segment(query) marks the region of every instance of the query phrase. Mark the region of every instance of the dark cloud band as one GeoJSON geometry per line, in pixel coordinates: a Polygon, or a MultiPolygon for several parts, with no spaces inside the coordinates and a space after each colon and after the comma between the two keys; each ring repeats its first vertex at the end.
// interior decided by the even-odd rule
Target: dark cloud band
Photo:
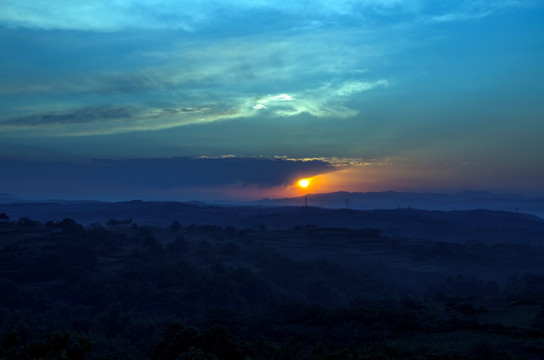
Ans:
{"type": "Polygon", "coordinates": [[[179,157],[177,158],[133,159],[116,160],[108,159],[98,159],[85,163],[0,160],[0,167],[6,175],[0,182],[3,188],[9,189],[14,187],[13,183],[33,179],[60,189],[68,184],[73,188],[82,187],[82,192],[94,187],[94,192],[101,187],[117,187],[122,186],[165,190],[186,187],[252,186],[271,187],[293,183],[297,178],[317,175],[335,170],[332,164],[322,160],[312,160],[308,161],[267,158],[228,157],[218,158],[199,158],[179,157]]]}

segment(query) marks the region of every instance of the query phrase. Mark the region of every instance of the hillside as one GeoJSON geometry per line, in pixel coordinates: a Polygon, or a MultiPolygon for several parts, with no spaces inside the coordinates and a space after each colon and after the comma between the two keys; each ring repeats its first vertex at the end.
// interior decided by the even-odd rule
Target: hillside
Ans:
{"type": "MultiPolygon", "coordinates": [[[[346,208],[363,210],[407,208],[414,208],[428,210],[465,210],[484,209],[528,213],[544,217],[544,198],[532,198],[516,195],[508,195],[496,194],[485,191],[464,191],[452,194],[404,192],[387,191],[385,192],[340,192],[313,194],[307,194],[306,199],[308,205],[329,208],[346,208]]],[[[304,196],[299,197],[276,199],[263,199],[254,202],[251,204],[269,206],[302,206],[305,202],[304,196]]]]}
{"type": "MultiPolygon", "coordinates": [[[[2,219],[0,229],[0,359],[89,359],[145,359],[158,360],[203,359],[231,360],[244,359],[280,360],[293,358],[306,360],[357,359],[481,359],[482,354],[495,359],[540,359],[542,354],[544,282],[543,246],[535,244],[512,244],[458,243],[385,236],[376,228],[355,229],[300,225],[287,229],[252,229],[213,225],[182,225],[175,221],[167,227],[146,226],[125,221],[108,221],[109,225],[96,223],[85,227],[70,219],[42,223],[26,217],[14,222],[2,219]]],[[[429,213],[437,218],[457,216],[458,227],[470,218],[509,219],[510,214],[429,213]]],[[[307,214],[323,209],[303,209],[307,214]]],[[[301,209],[286,209],[295,214],[301,209]]]]}
{"type": "Polygon", "coordinates": [[[0,204],[0,212],[5,212],[13,219],[27,217],[41,221],[59,221],[65,218],[71,218],[86,225],[97,222],[104,224],[111,219],[123,220],[129,218],[140,225],[161,226],[168,226],[175,220],[186,226],[191,224],[202,225],[208,224],[256,229],[263,226],[270,229],[287,229],[299,225],[317,225],[323,227],[338,227],[354,229],[369,228],[379,229],[384,235],[438,240],[454,242],[489,242],[540,243],[544,237],[544,220],[533,215],[510,212],[483,210],[449,211],[433,211],[403,208],[376,210],[333,209],[315,207],[223,206],[174,202],[153,202],[132,201],[115,203],[97,202],[29,203],[0,204]]]}

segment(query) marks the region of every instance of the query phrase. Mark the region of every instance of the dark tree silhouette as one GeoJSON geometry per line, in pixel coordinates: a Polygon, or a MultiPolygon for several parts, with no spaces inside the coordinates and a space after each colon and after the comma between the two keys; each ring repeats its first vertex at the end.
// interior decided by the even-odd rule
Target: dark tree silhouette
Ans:
{"type": "Polygon", "coordinates": [[[77,222],[70,218],[65,218],[57,225],[62,231],[63,232],[69,234],[82,234],[84,231],[84,227],[80,224],[77,223],[77,222]]]}
{"type": "Polygon", "coordinates": [[[9,217],[6,213],[0,213],[0,223],[8,223],[10,218],[9,217]]]}
{"type": "Polygon", "coordinates": [[[177,232],[181,230],[181,225],[178,220],[174,220],[171,225],[170,228],[171,231],[173,232],[177,232]]]}

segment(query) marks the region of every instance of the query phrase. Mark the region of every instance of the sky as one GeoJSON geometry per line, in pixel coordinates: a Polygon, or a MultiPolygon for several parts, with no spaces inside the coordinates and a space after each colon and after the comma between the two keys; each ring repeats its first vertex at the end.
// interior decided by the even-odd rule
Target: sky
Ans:
{"type": "Polygon", "coordinates": [[[470,189],[544,197],[544,2],[537,0],[340,0],[336,1],[262,0],[70,0],[1,0],[0,11],[0,192],[33,199],[164,200],[247,200],[336,191],[384,191],[453,192],[470,189]],[[299,178],[311,178],[310,185],[304,189],[295,185],[299,178]]]}

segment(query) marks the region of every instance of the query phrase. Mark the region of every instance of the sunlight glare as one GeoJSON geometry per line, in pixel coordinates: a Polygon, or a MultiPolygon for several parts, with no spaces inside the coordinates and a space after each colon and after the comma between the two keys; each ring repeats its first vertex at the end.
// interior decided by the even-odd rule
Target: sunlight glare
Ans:
{"type": "Polygon", "coordinates": [[[310,179],[304,178],[306,179],[301,179],[298,181],[298,185],[303,188],[305,188],[309,185],[310,181],[310,179]]]}

